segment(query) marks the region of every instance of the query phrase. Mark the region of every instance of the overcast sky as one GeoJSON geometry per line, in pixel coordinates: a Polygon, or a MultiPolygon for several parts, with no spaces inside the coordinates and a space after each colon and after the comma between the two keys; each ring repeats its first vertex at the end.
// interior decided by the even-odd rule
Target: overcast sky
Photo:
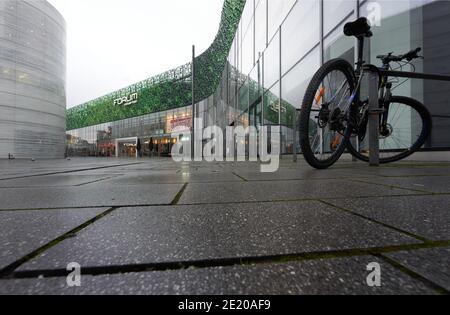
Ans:
{"type": "Polygon", "coordinates": [[[63,15],[67,24],[67,104],[69,108],[186,63],[190,61],[192,44],[196,45],[198,54],[208,48],[217,33],[223,4],[223,0],[49,0],[63,15]]]}

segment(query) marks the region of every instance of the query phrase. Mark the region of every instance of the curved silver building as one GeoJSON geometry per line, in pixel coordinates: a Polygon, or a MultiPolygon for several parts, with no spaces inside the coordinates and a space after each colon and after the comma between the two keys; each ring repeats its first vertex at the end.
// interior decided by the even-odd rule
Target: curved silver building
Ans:
{"type": "Polygon", "coordinates": [[[63,158],[65,151],[65,122],[66,100],[65,84],[66,72],[66,40],[65,21],[59,12],[45,0],[1,0],[0,5],[0,159],[11,157],[19,158],[63,158]]]}

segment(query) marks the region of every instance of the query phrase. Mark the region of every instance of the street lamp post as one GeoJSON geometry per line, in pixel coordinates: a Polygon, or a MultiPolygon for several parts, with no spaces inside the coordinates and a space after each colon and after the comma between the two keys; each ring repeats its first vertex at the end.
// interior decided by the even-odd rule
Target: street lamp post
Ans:
{"type": "Polygon", "coordinates": [[[195,133],[195,81],[194,83],[195,77],[195,45],[193,45],[192,48],[192,58],[191,71],[192,91],[192,117],[191,138],[191,157],[192,161],[194,160],[195,156],[195,151],[194,153],[195,147],[195,143],[194,139],[195,133]]]}

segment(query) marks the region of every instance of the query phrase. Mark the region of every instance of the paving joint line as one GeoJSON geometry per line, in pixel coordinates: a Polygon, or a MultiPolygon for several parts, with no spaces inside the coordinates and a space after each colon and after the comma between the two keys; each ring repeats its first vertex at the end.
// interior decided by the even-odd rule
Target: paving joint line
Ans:
{"type": "Polygon", "coordinates": [[[177,205],[185,191],[188,185],[188,183],[184,183],[183,187],[181,189],[174,198],[170,204],[172,206],[177,205]]]}
{"type": "Polygon", "coordinates": [[[413,238],[422,242],[426,244],[430,243],[433,241],[424,237],[396,227],[386,223],[377,220],[363,215],[348,209],[323,200],[317,200],[319,201],[326,205],[340,211],[366,220],[371,222],[382,226],[386,228],[388,228],[397,232],[413,238]]]}
{"type": "Polygon", "coordinates": [[[350,181],[362,183],[376,185],[393,189],[398,189],[407,191],[411,191],[419,193],[428,194],[434,194],[434,192],[416,189],[411,188],[407,188],[399,186],[386,184],[373,182],[366,181],[355,179],[346,179],[350,181]]]}
{"type": "MultiPolygon", "coordinates": [[[[63,188],[74,187],[80,187],[94,183],[102,181],[117,178],[125,175],[117,175],[119,176],[114,176],[112,177],[94,181],[75,185],[71,185],[49,186],[43,185],[37,186],[33,186],[11,187],[0,187],[0,190],[13,189],[28,189],[49,188],[53,188],[57,189],[63,187],[63,188]]],[[[182,181],[178,181],[180,182],[163,182],[157,183],[153,182],[150,184],[129,184],[125,186],[133,187],[140,186],[138,187],[153,186],[161,186],[178,185],[186,183],[182,181]]],[[[198,182],[201,183],[209,184],[213,182],[198,182]]],[[[228,183],[235,183],[238,181],[231,181],[228,183]]],[[[223,183],[227,183],[225,180],[224,182],[220,182],[223,183]]],[[[1,208],[0,211],[2,210],[1,208]]]]}
{"type": "MultiPolygon", "coordinates": [[[[213,183],[220,184],[228,184],[237,183],[241,181],[236,179],[234,180],[225,180],[221,181],[211,180],[193,181],[187,183],[191,184],[215,184],[213,183]]],[[[152,182],[151,185],[176,185],[185,184],[186,182],[185,180],[180,179],[179,181],[175,181],[157,182],[152,182]]],[[[133,187],[138,186],[143,187],[141,186],[146,186],[149,184],[130,183],[132,184],[126,184],[126,186],[133,187]]]]}
{"type": "Polygon", "coordinates": [[[4,178],[0,178],[0,181],[4,181],[8,180],[17,179],[30,178],[34,177],[47,176],[63,174],[67,174],[81,172],[98,170],[102,169],[106,169],[124,166],[130,166],[134,165],[143,164],[143,162],[136,162],[134,163],[117,165],[107,166],[98,167],[82,169],[72,170],[57,172],[39,174],[29,175],[16,177],[4,178]]]}
{"type": "Polygon", "coordinates": [[[426,174],[418,175],[376,175],[383,178],[406,178],[423,177],[449,177],[450,175],[450,173],[445,173],[443,174],[436,174],[424,175],[426,174]]]}
{"type": "Polygon", "coordinates": [[[428,287],[432,289],[437,293],[441,295],[450,295],[450,293],[448,290],[436,283],[423,276],[391,258],[379,253],[375,253],[372,255],[380,259],[389,264],[396,269],[421,282],[428,287]]]}
{"type": "Polygon", "coordinates": [[[325,200],[344,200],[357,199],[380,198],[416,197],[422,197],[429,196],[427,197],[449,196],[450,193],[434,193],[424,194],[419,194],[391,195],[377,195],[345,197],[312,198],[291,199],[277,200],[246,201],[237,201],[215,202],[193,203],[177,203],[175,206],[170,203],[152,204],[112,205],[90,205],[77,207],[73,206],[50,207],[44,208],[31,208],[25,209],[21,208],[11,209],[0,209],[0,212],[21,211],[37,211],[69,209],[77,209],[100,208],[112,208],[110,207],[127,208],[152,207],[188,206],[215,205],[224,205],[247,204],[270,203],[297,202],[307,202],[325,200]]]}
{"type": "MultiPolygon", "coordinates": [[[[281,264],[307,261],[326,260],[367,256],[371,256],[404,251],[410,251],[423,249],[442,248],[447,248],[450,244],[450,240],[443,240],[425,244],[411,244],[359,249],[347,249],[331,251],[322,251],[275,255],[248,257],[220,258],[199,260],[164,262],[141,264],[132,264],[109,266],[86,267],[81,269],[81,274],[93,276],[148,272],[159,272],[195,269],[242,266],[252,266],[260,264],[281,264]]],[[[63,269],[51,269],[47,270],[34,270],[13,272],[6,279],[26,279],[42,277],[46,278],[67,277],[67,270],[63,269]]]]}
{"type": "Polygon", "coordinates": [[[431,194],[433,193],[426,194],[420,193],[422,194],[410,194],[388,195],[371,195],[353,196],[343,197],[313,198],[286,199],[267,200],[263,200],[255,201],[254,200],[250,201],[242,200],[244,201],[233,201],[215,202],[193,203],[189,203],[177,204],[180,205],[192,206],[205,205],[216,205],[239,204],[247,204],[270,203],[295,202],[301,202],[325,200],[341,200],[356,199],[379,198],[383,198],[406,197],[418,197],[429,196],[446,195],[450,195],[450,193],[442,194],[431,194]]]}
{"type": "Polygon", "coordinates": [[[249,180],[240,175],[235,172],[232,172],[232,174],[240,179],[245,182],[249,182],[249,180]]]}
{"type": "Polygon", "coordinates": [[[388,168],[410,168],[431,167],[450,167],[450,163],[444,162],[403,162],[399,163],[394,163],[384,164],[383,167],[388,168]]]}
{"type": "MultiPolygon", "coordinates": [[[[107,209],[115,207],[117,208],[126,207],[139,207],[137,206],[110,206],[106,205],[108,206],[89,206],[69,207],[71,206],[64,207],[60,207],[40,208],[20,209],[1,209],[0,212],[10,212],[41,211],[48,211],[67,210],[76,210],[93,209],[97,209],[95,208],[102,209],[107,209]]],[[[150,205],[147,207],[160,206],[164,206],[162,205],[150,205]]],[[[163,205],[166,206],[168,205],[163,205]]]]}
{"type": "Polygon", "coordinates": [[[67,239],[73,237],[78,233],[111,213],[121,207],[112,207],[91,219],[85,222],[79,226],[67,232],[53,240],[35,250],[12,263],[5,267],[0,270],[0,278],[6,278],[16,271],[15,270],[26,263],[67,239]]]}
{"type": "MultiPolygon", "coordinates": [[[[375,177],[373,176],[367,177],[363,176],[359,177],[337,177],[317,178],[299,178],[295,179],[291,178],[279,179],[245,179],[246,182],[253,182],[251,183],[260,182],[283,182],[302,181],[300,182],[309,181],[315,181],[340,180],[344,180],[350,178],[360,178],[367,179],[365,178],[375,177]]],[[[233,175],[235,175],[242,179],[244,179],[244,177],[238,175],[233,173],[233,175]]]]}
{"type": "Polygon", "coordinates": [[[105,178],[96,180],[94,181],[83,183],[76,185],[72,186],[75,187],[80,187],[96,183],[109,180],[115,178],[120,177],[118,176],[112,176],[105,178]]]}

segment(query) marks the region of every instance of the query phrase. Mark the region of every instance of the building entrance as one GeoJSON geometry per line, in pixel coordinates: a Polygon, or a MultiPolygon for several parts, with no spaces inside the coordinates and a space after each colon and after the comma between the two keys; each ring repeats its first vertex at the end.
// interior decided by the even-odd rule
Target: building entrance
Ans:
{"type": "Polygon", "coordinates": [[[172,147],[176,143],[176,139],[174,139],[169,136],[160,136],[158,137],[153,137],[145,141],[144,152],[144,156],[157,157],[166,157],[171,156],[172,147]]]}
{"type": "Polygon", "coordinates": [[[116,139],[116,157],[127,158],[134,158],[138,157],[137,146],[138,140],[139,139],[136,137],[132,138],[116,139]]]}

